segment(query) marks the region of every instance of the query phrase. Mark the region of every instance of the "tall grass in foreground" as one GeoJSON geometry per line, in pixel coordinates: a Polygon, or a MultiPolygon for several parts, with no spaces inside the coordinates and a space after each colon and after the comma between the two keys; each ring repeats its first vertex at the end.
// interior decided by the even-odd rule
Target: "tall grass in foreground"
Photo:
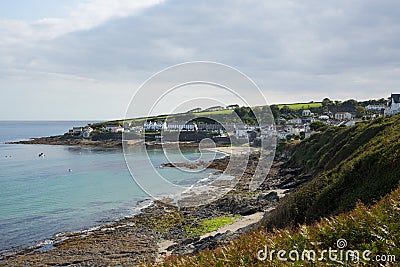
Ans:
{"type": "Polygon", "coordinates": [[[286,229],[267,232],[262,229],[249,234],[244,234],[238,239],[233,241],[228,245],[211,251],[207,250],[192,256],[172,256],[166,259],[162,266],[398,266],[400,257],[400,187],[371,207],[358,203],[355,209],[350,212],[324,219],[309,226],[304,224],[295,229],[286,229]],[[282,250],[289,251],[296,250],[301,254],[304,249],[316,251],[317,259],[322,251],[330,248],[337,249],[337,239],[343,239],[347,240],[347,246],[342,250],[357,250],[361,253],[365,250],[369,250],[373,253],[368,257],[372,259],[377,255],[394,255],[398,263],[367,261],[361,258],[359,262],[354,262],[350,256],[348,261],[331,261],[328,256],[322,261],[303,260],[293,261],[279,261],[275,253],[272,260],[261,261],[257,259],[257,252],[267,246],[269,251],[273,250],[277,251],[282,250]]]}

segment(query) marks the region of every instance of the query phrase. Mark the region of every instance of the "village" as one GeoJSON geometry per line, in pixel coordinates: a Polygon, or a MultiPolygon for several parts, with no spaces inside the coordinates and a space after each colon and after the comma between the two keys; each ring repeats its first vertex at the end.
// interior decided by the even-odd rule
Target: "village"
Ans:
{"type": "MultiPolygon", "coordinates": [[[[303,104],[305,108],[295,109],[287,105],[280,106],[272,105],[271,109],[275,119],[275,125],[263,126],[244,122],[239,124],[229,123],[223,125],[211,122],[206,123],[193,120],[181,123],[175,121],[169,122],[165,119],[148,119],[139,124],[132,121],[126,121],[109,124],[95,124],[82,127],[73,127],[68,134],[77,135],[88,140],[95,133],[121,138],[122,133],[135,137],[146,136],[146,141],[168,142],[170,132],[179,132],[181,140],[188,141],[199,141],[204,138],[211,138],[218,143],[227,144],[233,141],[240,144],[249,143],[255,146],[259,145],[263,139],[274,137],[281,141],[301,140],[307,138],[317,131],[322,126],[326,125],[340,127],[352,126],[361,121],[370,120],[383,116],[392,116],[400,111],[400,94],[393,94],[387,99],[360,102],[349,100],[339,104],[326,98],[319,105],[303,104]]],[[[241,108],[236,104],[224,107],[216,106],[205,109],[197,108],[188,111],[187,114],[194,113],[215,112],[218,116],[218,112],[229,110],[239,113],[241,108]]]]}

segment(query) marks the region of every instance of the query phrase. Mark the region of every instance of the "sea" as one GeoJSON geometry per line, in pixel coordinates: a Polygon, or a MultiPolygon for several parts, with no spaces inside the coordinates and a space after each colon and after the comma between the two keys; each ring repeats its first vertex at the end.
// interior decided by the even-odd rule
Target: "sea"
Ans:
{"type": "MultiPolygon", "coordinates": [[[[4,253],[28,248],[46,240],[50,240],[58,234],[63,233],[84,230],[136,214],[145,205],[151,204],[152,198],[137,185],[127,167],[122,149],[107,149],[95,147],[88,147],[44,145],[9,144],[5,142],[24,140],[35,137],[51,136],[65,133],[74,126],[83,126],[93,122],[85,121],[0,121],[0,253],[4,253]]],[[[169,181],[176,184],[187,186],[207,178],[211,174],[211,170],[190,174],[176,168],[157,168],[168,161],[161,149],[154,149],[149,155],[153,164],[159,173],[169,181]]],[[[146,151],[132,149],[127,156],[131,160],[141,162],[147,155],[146,151]]],[[[201,154],[198,150],[194,149],[182,152],[187,159],[194,160],[199,159],[201,154]]],[[[141,170],[141,175],[146,175],[147,180],[155,179],[153,170],[141,170]]],[[[154,192],[158,192],[160,196],[168,194],[154,182],[154,192]]],[[[174,161],[174,155],[169,152],[168,159],[174,161]]],[[[207,155],[202,154],[201,160],[207,160],[207,155]]],[[[214,152],[209,154],[210,159],[216,156],[214,152]]]]}

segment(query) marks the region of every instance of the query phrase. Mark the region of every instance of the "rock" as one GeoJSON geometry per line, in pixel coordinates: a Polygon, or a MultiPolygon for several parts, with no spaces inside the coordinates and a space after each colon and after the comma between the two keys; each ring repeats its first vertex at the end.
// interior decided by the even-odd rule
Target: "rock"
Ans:
{"type": "Polygon", "coordinates": [[[199,241],[200,238],[198,237],[191,237],[193,238],[188,238],[183,240],[181,243],[182,245],[186,245],[199,241]]]}
{"type": "Polygon", "coordinates": [[[251,206],[245,206],[243,207],[242,207],[236,211],[236,213],[241,215],[244,216],[250,215],[256,213],[259,209],[257,207],[251,206]]]}
{"type": "Polygon", "coordinates": [[[273,191],[267,194],[260,194],[257,198],[258,201],[263,200],[274,201],[278,201],[279,199],[277,192],[273,191]]]}

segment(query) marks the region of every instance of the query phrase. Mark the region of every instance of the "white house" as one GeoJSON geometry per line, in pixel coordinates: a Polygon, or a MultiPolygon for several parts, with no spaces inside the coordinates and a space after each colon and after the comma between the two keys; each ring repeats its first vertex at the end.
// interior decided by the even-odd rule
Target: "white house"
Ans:
{"type": "Polygon", "coordinates": [[[302,115],[303,117],[307,117],[312,116],[312,112],[311,111],[307,109],[308,110],[302,110],[302,115]]]}
{"type": "Polygon", "coordinates": [[[215,111],[224,110],[224,107],[220,106],[212,106],[214,107],[210,107],[204,110],[205,111],[215,111]]]}
{"type": "Polygon", "coordinates": [[[174,131],[183,131],[181,130],[191,131],[198,130],[197,124],[191,123],[187,123],[189,124],[169,124],[168,126],[168,130],[174,131]]]}
{"type": "Polygon", "coordinates": [[[198,130],[197,124],[195,123],[185,123],[187,124],[181,123],[168,124],[165,122],[162,123],[150,122],[144,124],[144,129],[147,131],[179,131],[183,130],[192,131],[198,130]]]}
{"type": "MultiPolygon", "coordinates": [[[[199,124],[198,127],[199,130],[202,131],[218,131],[224,128],[223,127],[221,124],[199,124]]],[[[225,124],[224,126],[226,126],[225,124]]],[[[230,128],[232,128],[231,126],[230,128]]]]}
{"type": "Polygon", "coordinates": [[[254,125],[246,125],[242,124],[240,125],[234,125],[234,127],[233,129],[237,138],[248,138],[248,133],[257,130],[255,129],[260,129],[260,128],[254,125]]]}
{"type": "Polygon", "coordinates": [[[132,126],[132,123],[127,121],[126,120],[123,124],[124,129],[127,130],[132,126]]]}
{"type": "Polygon", "coordinates": [[[138,133],[143,132],[143,127],[139,126],[133,126],[135,127],[131,127],[129,130],[129,132],[131,132],[138,133]]]}
{"type": "Polygon", "coordinates": [[[144,129],[147,131],[158,131],[167,130],[168,128],[168,126],[166,122],[165,121],[163,122],[145,122],[144,125],[144,129]]]}
{"type": "Polygon", "coordinates": [[[385,105],[368,105],[364,108],[366,108],[366,110],[371,111],[381,111],[383,108],[383,110],[387,108],[386,107],[385,105]]]}
{"type": "Polygon", "coordinates": [[[120,133],[124,132],[124,128],[119,125],[106,125],[106,127],[104,129],[105,131],[115,133],[122,132],[120,133]]]}
{"type": "Polygon", "coordinates": [[[334,115],[334,116],[336,120],[350,120],[352,117],[351,113],[347,112],[339,112],[334,115]]]}
{"type": "Polygon", "coordinates": [[[302,132],[305,132],[305,128],[303,127],[295,127],[291,125],[287,125],[283,127],[277,127],[277,135],[278,139],[285,139],[288,137],[286,136],[295,135],[299,135],[301,131],[302,132]]]}
{"type": "Polygon", "coordinates": [[[277,135],[278,139],[283,140],[284,138],[285,140],[288,134],[285,132],[279,132],[281,131],[277,132],[277,135]]]}
{"type": "Polygon", "coordinates": [[[302,123],[302,119],[298,118],[292,118],[294,119],[290,119],[286,122],[289,124],[301,124],[302,123]]]}
{"type": "Polygon", "coordinates": [[[349,126],[347,127],[351,126],[354,126],[356,122],[354,121],[347,121],[346,123],[345,121],[345,126],[349,126]]]}
{"type": "Polygon", "coordinates": [[[200,108],[196,108],[192,109],[186,112],[189,113],[197,113],[202,111],[202,109],[200,108]]]}
{"type": "Polygon", "coordinates": [[[248,138],[248,134],[247,131],[248,133],[247,129],[238,129],[236,130],[235,131],[235,136],[238,138],[248,138]]]}
{"type": "Polygon", "coordinates": [[[86,126],[88,127],[85,127],[81,133],[81,136],[85,138],[89,138],[92,132],[93,132],[93,128],[89,127],[91,126],[86,126]]]}
{"type": "Polygon", "coordinates": [[[386,116],[391,116],[399,112],[400,112],[400,94],[393,94],[392,92],[388,105],[385,110],[385,112],[384,112],[386,116]]]}
{"type": "Polygon", "coordinates": [[[322,115],[318,117],[318,120],[323,121],[328,121],[330,119],[329,116],[325,115],[322,115]]]}
{"type": "Polygon", "coordinates": [[[83,127],[73,127],[72,130],[73,133],[81,133],[83,131],[83,127]]]}
{"type": "Polygon", "coordinates": [[[234,105],[230,105],[226,106],[226,109],[229,110],[233,110],[240,107],[239,106],[238,104],[232,104],[234,105]]]}

